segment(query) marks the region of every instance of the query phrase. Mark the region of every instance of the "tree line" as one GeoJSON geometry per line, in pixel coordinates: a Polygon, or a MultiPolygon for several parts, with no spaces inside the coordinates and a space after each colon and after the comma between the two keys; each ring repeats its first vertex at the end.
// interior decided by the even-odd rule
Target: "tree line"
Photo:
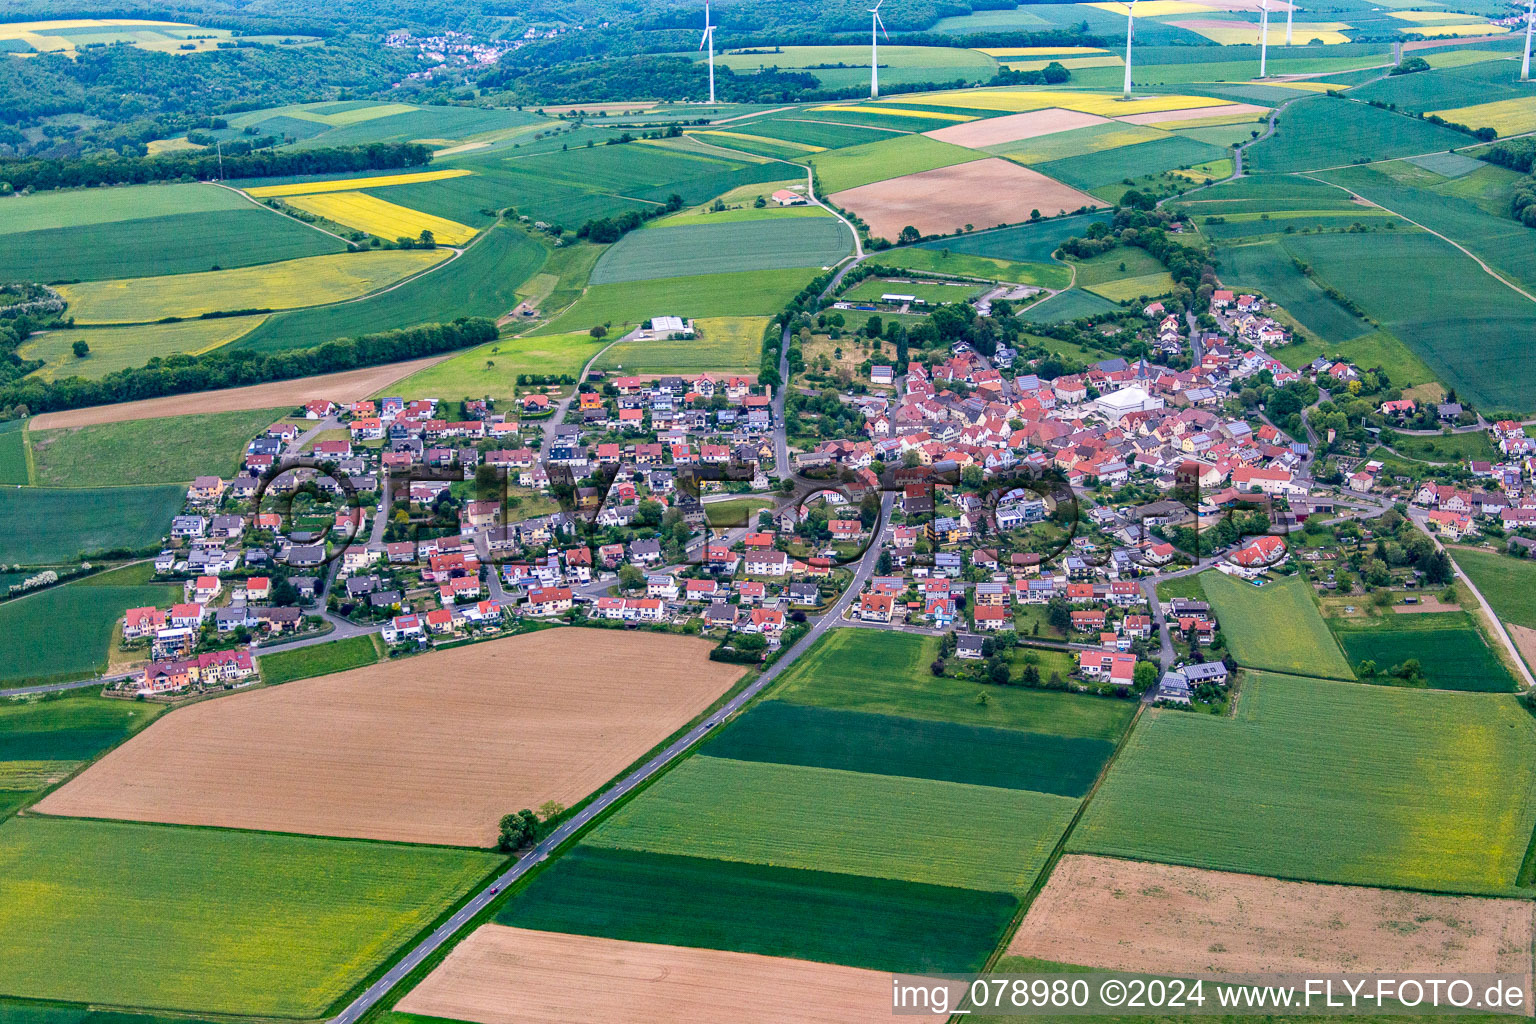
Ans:
{"type": "Polygon", "coordinates": [[[294,379],[417,358],[486,343],[499,336],[494,321],[486,318],[460,318],[446,324],[434,324],[334,341],[310,348],[267,353],[244,350],[219,349],[200,355],[179,354],[165,359],[153,359],[147,366],[117,371],[94,381],[73,377],[48,382],[30,378],[12,381],[0,389],[0,408],[14,416],[294,379]]]}
{"type": "Polygon", "coordinates": [[[58,160],[37,159],[0,161],[0,181],[17,191],[145,183],[163,181],[310,175],[425,166],[431,159],[431,149],[416,143],[371,143],[366,145],[302,150],[264,150],[223,156],[222,171],[218,154],[204,151],[187,151],[152,157],[117,157],[58,160]]]}

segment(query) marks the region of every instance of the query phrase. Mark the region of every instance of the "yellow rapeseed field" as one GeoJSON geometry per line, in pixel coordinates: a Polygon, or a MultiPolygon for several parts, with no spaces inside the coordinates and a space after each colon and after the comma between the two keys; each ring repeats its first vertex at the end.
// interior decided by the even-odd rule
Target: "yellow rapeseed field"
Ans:
{"type": "Polygon", "coordinates": [[[294,207],[346,226],[390,240],[402,237],[417,238],[423,230],[430,230],[438,243],[456,245],[466,242],[477,233],[476,229],[460,223],[397,205],[361,192],[336,192],[290,198],[285,201],[294,207]]]}
{"type": "MultiPolygon", "coordinates": [[[[1205,13],[1218,10],[1218,8],[1184,0],[1140,0],[1134,11],[1138,17],[1153,17],[1205,13]]],[[[1126,3],[1116,2],[1096,2],[1085,5],[1123,16],[1127,14],[1128,8],[1126,3]]]]}
{"type": "Polygon", "coordinates": [[[980,48],[978,52],[997,58],[1027,57],[1051,55],[1098,54],[1108,52],[1102,48],[1082,46],[1041,46],[1031,47],[980,48]]]}
{"type": "Polygon", "coordinates": [[[1501,136],[1519,134],[1536,130],[1536,97],[1518,97],[1460,108],[1440,110],[1433,112],[1450,122],[1467,125],[1473,128],[1491,127],[1501,136]]]}
{"type": "Polygon", "coordinates": [[[472,171],[461,168],[370,177],[263,186],[246,189],[247,194],[255,198],[285,197],[299,195],[307,195],[428,182],[469,175],[472,171]]]}
{"type": "Polygon", "coordinates": [[[1472,37],[1504,34],[1510,31],[1510,27],[1483,23],[1483,24],[1418,24],[1407,30],[1427,37],[1472,37]]]}
{"type": "Polygon", "coordinates": [[[252,309],[285,309],[326,303],[360,296],[422,270],[452,255],[445,249],[377,250],[311,257],[237,269],[168,276],[85,282],[58,287],[79,324],[149,323],[169,317],[193,318],[205,313],[252,309]]]}

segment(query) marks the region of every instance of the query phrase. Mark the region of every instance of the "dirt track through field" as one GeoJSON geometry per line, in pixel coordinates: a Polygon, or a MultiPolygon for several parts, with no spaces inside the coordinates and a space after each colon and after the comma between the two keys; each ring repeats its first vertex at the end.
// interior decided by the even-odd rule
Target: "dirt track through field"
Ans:
{"type": "Polygon", "coordinates": [[[38,805],[42,813],[459,845],[491,846],[501,815],[552,800],[569,807],[584,798],[714,702],[742,673],[742,667],[708,661],[705,640],[636,632],[558,628],[205,701],[169,713],[38,805]]]}
{"type": "Polygon", "coordinates": [[[835,1024],[891,1020],[891,981],[888,973],[821,963],[723,951],[650,944],[486,925],[477,930],[395,1008],[400,1012],[490,1024],[661,1024],[804,1024],[807,1020],[835,1024]]]}
{"type": "Polygon", "coordinates": [[[366,398],[389,385],[458,353],[451,353],[405,362],[393,363],[344,372],[235,388],[200,392],[41,414],[30,421],[29,429],[38,430],[184,415],[260,409],[302,404],[313,399],[328,399],[342,404],[366,398]]]}
{"type": "Polygon", "coordinates": [[[1054,216],[1062,211],[1071,212],[1085,205],[1096,208],[1106,205],[1102,201],[1033,170],[1000,158],[989,158],[912,174],[849,189],[830,197],[840,207],[853,210],[869,224],[872,235],[895,241],[905,226],[915,226],[923,235],[952,233],[970,223],[978,229],[1027,220],[1031,210],[1038,209],[1043,216],[1054,216]]]}
{"type": "Polygon", "coordinates": [[[1008,947],[1009,953],[1095,967],[1183,974],[1202,972],[1529,972],[1533,904],[1525,900],[1443,896],[1373,888],[1309,883],[1094,856],[1071,855],[1062,859],[1008,947]]]}
{"type": "Polygon", "coordinates": [[[1108,118],[1093,114],[1054,108],[1048,108],[945,127],[924,133],[932,138],[952,144],[975,148],[1005,144],[1108,122],[1108,118]]]}

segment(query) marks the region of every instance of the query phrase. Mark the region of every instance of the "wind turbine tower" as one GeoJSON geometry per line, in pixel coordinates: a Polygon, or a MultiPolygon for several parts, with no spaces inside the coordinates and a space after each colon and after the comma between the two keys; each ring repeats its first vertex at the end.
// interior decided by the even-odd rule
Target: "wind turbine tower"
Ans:
{"type": "Polygon", "coordinates": [[[1135,0],[1129,0],[1127,13],[1128,17],[1127,29],[1123,99],[1127,100],[1131,99],[1132,91],[1132,47],[1135,0]]]}
{"type": "Polygon", "coordinates": [[[1521,81],[1530,81],[1530,69],[1533,23],[1536,23],[1536,0],[1532,0],[1528,5],[1527,24],[1522,65],[1521,81]]]}
{"type": "Polygon", "coordinates": [[[875,6],[869,10],[872,16],[872,29],[871,88],[871,98],[878,98],[878,38],[880,33],[884,33],[889,38],[878,12],[883,0],[877,0],[875,6]]]}
{"type": "Polygon", "coordinates": [[[709,97],[709,103],[714,104],[716,100],[714,68],[713,64],[714,54],[714,39],[713,34],[715,26],[710,21],[709,5],[706,1],[705,24],[699,49],[703,50],[708,45],[709,97]]]}
{"type": "Polygon", "coordinates": [[[1261,59],[1259,79],[1267,78],[1267,47],[1268,25],[1268,0],[1262,0],[1262,7],[1260,31],[1261,59]]]}
{"type": "Polygon", "coordinates": [[[1289,3],[1287,13],[1286,36],[1285,46],[1289,47],[1292,46],[1292,27],[1293,15],[1296,8],[1294,3],[1289,3]]]}

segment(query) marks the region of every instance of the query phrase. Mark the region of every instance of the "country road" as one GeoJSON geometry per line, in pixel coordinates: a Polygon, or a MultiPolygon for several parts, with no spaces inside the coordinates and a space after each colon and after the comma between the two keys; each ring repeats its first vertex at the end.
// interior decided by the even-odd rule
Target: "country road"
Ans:
{"type": "Polygon", "coordinates": [[[476,894],[449,919],[423,939],[332,1020],[331,1024],[353,1024],[491,903],[505,889],[518,881],[614,804],[667,767],[769,687],[796,659],[810,648],[822,634],[840,622],[874,570],[884,532],[894,501],[893,492],[882,495],[881,530],[869,547],[845,593],[829,611],[815,622],[809,632],[756,680],[674,742],[602,794],[531,849],[513,865],[476,894]]]}

